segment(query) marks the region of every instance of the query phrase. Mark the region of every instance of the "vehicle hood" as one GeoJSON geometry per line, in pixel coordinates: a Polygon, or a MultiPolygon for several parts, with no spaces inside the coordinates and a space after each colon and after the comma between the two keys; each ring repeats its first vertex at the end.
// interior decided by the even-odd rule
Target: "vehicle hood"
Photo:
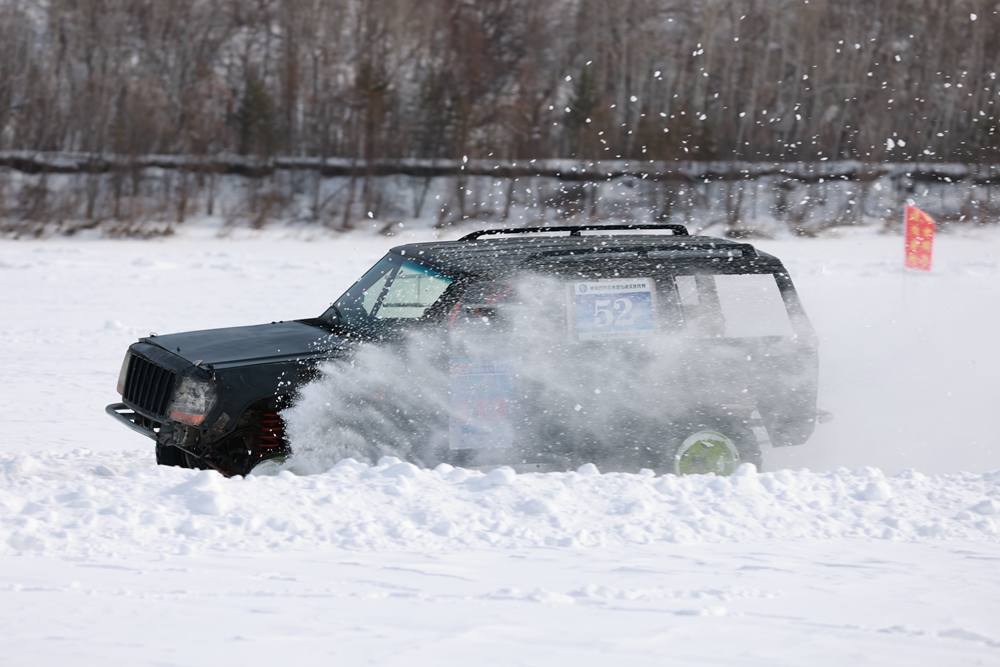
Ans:
{"type": "Polygon", "coordinates": [[[155,336],[143,340],[194,363],[217,365],[224,364],[261,362],[281,359],[322,357],[331,351],[343,348],[343,339],[323,329],[296,321],[289,321],[259,325],[205,330],[155,336]]]}

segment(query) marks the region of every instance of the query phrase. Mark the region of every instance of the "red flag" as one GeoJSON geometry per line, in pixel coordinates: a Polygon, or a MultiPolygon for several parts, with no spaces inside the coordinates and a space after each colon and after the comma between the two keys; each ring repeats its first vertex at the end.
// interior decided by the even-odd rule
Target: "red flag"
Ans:
{"type": "Polygon", "coordinates": [[[917,207],[906,205],[905,210],[905,240],[906,246],[905,267],[912,269],[930,271],[934,236],[936,229],[936,223],[930,216],[917,207]]]}

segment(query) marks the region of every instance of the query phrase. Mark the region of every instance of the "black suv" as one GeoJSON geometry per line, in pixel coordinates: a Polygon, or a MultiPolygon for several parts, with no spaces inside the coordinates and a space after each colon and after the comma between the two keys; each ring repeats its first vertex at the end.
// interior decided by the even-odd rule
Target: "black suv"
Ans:
{"type": "Polygon", "coordinates": [[[107,406],[111,416],[154,440],[159,464],[215,469],[227,475],[245,474],[262,461],[291,455],[283,415],[311,380],[334,381],[365,353],[383,349],[399,367],[383,364],[367,372],[390,376],[405,401],[357,381],[336,408],[359,436],[372,442],[371,455],[389,452],[423,466],[444,462],[464,466],[507,464],[539,470],[563,469],[593,461],[604,470],[654,469],[661,472],[729,474],[743,461],[761,465],[761,442],[782,446],[804,444],[816,425],[817,338],[781,261],[743,242],[689,235],[681,225],[636,224],[484,230],[453,241],[396,246],[319,317],[286,322],[155,336],[133,343],[125,356],[117,386],[123,402],[107,406]]]}

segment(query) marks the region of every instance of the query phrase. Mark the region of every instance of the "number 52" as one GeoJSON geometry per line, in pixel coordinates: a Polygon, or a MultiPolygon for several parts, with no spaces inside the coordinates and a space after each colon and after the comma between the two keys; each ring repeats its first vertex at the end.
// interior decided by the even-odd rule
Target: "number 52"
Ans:
{"type": "Polygon", "coordinates": [[[611,325],[618,326],[630,326],[634,324],[634,313],[631,313],[633,306],[631,299],[623,297],[614,300],[610,299],[596,299],[595,304],[594,317],[596,326],[603,327],[611,325]]]}

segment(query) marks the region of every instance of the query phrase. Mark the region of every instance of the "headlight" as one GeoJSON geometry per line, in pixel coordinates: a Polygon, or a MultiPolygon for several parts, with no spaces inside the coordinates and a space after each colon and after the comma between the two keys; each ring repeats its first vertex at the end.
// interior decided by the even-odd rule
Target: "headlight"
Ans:
{"type": "Polygon", "coordinates": [[[181,380],[180,386],[176,389],[168,410],[170,418],[193,425],[197,425],[201,423],[214,405],[216,398],[215,392],[209,382],[186,377],[181,380]]]}
{"type": "Polygon", "coordinates": [[[122,363],[117,383],[117,391],[120,395],[124,394],[125,383],[130,359],[131,359],[131,352],[127,351],[122,363]]]}

